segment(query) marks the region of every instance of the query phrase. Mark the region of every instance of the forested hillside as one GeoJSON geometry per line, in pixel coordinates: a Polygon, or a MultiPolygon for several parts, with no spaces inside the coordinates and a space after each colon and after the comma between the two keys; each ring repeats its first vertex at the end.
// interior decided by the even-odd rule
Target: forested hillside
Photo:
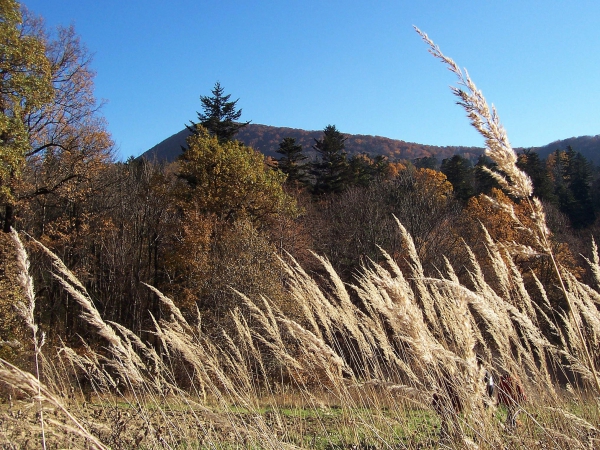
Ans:
{"type": "MultiPolygon", "coordinates": [[[[460,154],[470,158],[476,158],[483,152],[483,148],[454,146],[440,147],[413,143],[376,136],[360,135],[347,135],[346,149],[349,154],[358,154],[365,153],[373,156],[382,155],[394,160],[410,160],[416,158],[433,156],[441,160],[455,154],[460,154]]],[[[275,157],[278,145],[286,137],[294,138],[306,151],[310,156],[314,155],[312,147],[321,134],[321,131],[306,131],[300,129],[253,124],[249,124],[237,134],[236,139],[268,156],[275,157]]],[[[144,158],[170,161],[174,161],[181,152],[181,147],[185,145],[185,140],[190,133],[186,128],[153,147],[143,154],[144,158]]]]}
{"type": "MultiPolygon", "coordinates": [[[[411,160],[419,158],[435,157],[438,162],[454,155],[461,155],[475,162],[485,149],[478,147],[452,146],[435,146],[408,142],[377,136],[347,134],[346,149],[349,154],[383,155],[392,160],[411,160]]],[[[280,142],[287,137],[294,138],[298,144],[302,146],[308,155],[315,156],[312,147],[316,139],[320,137],[321,131],[308,131],[299,129],[255,124],[250,123],[247,127],[241,129],[236,138],[245,144],[252,147],[267,156],[276,157],[276,150],[280,142]]],[[[600,165],[600,136],[582,136],[556,141],[544,146],[527,149],[538,152],[544,158],[557,149],[566,149],[569,145],[576,149],[591,162],[600,165]]],[[[147,151],[142,155],[147,159],[172,162],[180,155],[182,146],[185,146],[185,140],[190,133],[186,128],[161,142],[147,151]]],[[[517,147],[517,151],[525,150],[517,147]]]]}

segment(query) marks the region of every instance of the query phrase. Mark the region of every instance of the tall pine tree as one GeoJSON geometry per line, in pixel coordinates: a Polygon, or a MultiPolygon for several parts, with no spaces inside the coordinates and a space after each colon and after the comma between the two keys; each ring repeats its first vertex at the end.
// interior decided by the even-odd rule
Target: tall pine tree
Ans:
{"type": "MultiPolygon", "coordinates": [[[[229,101],[231,94],[224,95],[224,89],[217,80],[212,91],[212,96],[201,96],[200,99],[202,103],[203,113],[198,113],[199,124],[208,130],[210,134],[216,136],[219,142],[223,142],[232,141],[234,137],[240,129],[248,125],[251,122],[238,122],[242,113],[241,109],[236,109],[236,105],[239,99],[234,101],[229,101]]],[[[192,121],[192,126],[187,127],[192,133],[196,134],[196,125],[192,121]]]]}
{"type": "Polygon", "coordinates": [[[306,165],[301,163],[308,158],[303,152],[302,145],[296,143],[296,139],[291,137],[287,137],[279,144],[279,148],[275,151],[283,156],[277,160],[279,169],[287,175],[286,183],[297,188],[307,183],[306,165]]]}
{"type": "Polygon", "coordinates": [[[446,175],[448,181],[452,184],[455,197],[465,202],[475,194],[474,187],[474,171],[470,161],[460,155],[455,155],[450,158],[443,159],[440,171],[446,175]]]}
{"type": "Polygon", "coordinates": [[[554,192],[560,210],[567,215],[573,228],[580,229],[586,227],[594,222],[595,216],[591,195],[591,179],[592,173],[590,164],[584,156],[574,150],[569,146],[566,151],[557,150],[548,157],[548,167],[554,182],[554,192]]]}
{"type": "Polygon", "coordinates": [[[569,146],[567,150],[567,158],[568,162],[567,171],[568,184],[571,197],[573,201],[567,207],[565,211],[569,217],[574,228],[584,228],[593,223],[595,219],[595,214],[592,203],[591,192],[591,179],[592,173],[590,164],[584,156],[580,153],[575,151],[569,146]]]}
{"type": "Polygon", "coordinates": [[[315,178],[315,183],[313,191],[316,195],[332,193],[339,193],[345,189],[347,182],[349,166],[345,149],[345,145],[346,137],[333,125],[328,125],[324,130],[323,138],[319,140],[315,139],[314,149],[318,155],[317,159],[311,164],[311,173],[315,178]]]}
{"type": "Polygon", "coordinates": [[[531,178],[534,188],[534,195],[541,200],[553,203],[556,203],[556,198],[550,177],[546,165],[546,161],[540,157],[537,152],[526,149],[520,154],[518,156],[517,166],[527,174],[531,178]]]}

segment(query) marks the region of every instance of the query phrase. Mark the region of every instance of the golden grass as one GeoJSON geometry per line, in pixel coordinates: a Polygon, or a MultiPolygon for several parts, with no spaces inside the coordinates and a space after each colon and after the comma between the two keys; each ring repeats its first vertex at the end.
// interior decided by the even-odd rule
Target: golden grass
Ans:
{"type": "MultiPolygon", "coordinates": [[[[289,293],[298,306],[296,317],[288,317],[268,298],[239,295],[239,307],[231,311],[233,329],[212,337],[204,333],[199,319],[186,318],[171,299],[147,284],[169,313],[154,320],[154,346],[119,324],[104,321],[83,285],[51,251],[36,242],[53,264],[53,276],[81,306],[81,316],[96,333],[101,344],[78,352],[65,346],[43,350],[34,318],[35,295],[28,269],[27,256],[18,235],[13,232],[25,301],[18,307],[33,337],[33,353],[41,361],[32,372],[1,361],[0,374],[7,400],[0,412],[0,443],[15,447],[39,446],[81,448],[320,448],[324,449],[435,448],[541,448],[590,449],[599,446],[600,418],[595,364],[600,360],[600,293],[557,266],[570,311],[555,311],[542,284],[535,278],[535,295],[528,288],[511,255],[511,244],[495,242],[482,230],[487,250],[485,277],[481,262],[467,246],[469,265],[466,279],[460,279],[448,262],[438,277],[426,277],[411,237],[401,223],[397,224],[405,245],[406,272],[383,249],[384,264],[366,264],[351,285],[344,283],[327,259],[315,255],[327,275],[325,280],[316,280],[290,257],[282,261],[289,293]],[[505,407],[486,397],[484,379],[486,369],[498,380],[506,374],[519,381],[526,395],[505,407]]],[[[502,182],[509,193],[530,202],[540,249],[552,258],[541,204],[531,197],[531,184],[514,165],[513,152],[497,117],[470,79],[421,32],[435,56],[447,63],[468,91],[455,89],[476,128],[484,135],[489,152],[507,176],[502,182]]],[[[591,271],[600,274],[595,243],[591,271]]]]}
{"type": "MultiPolygon", "coordinates": [[[[585,380],[594,380],[581,363],[581,351],[567,315],[553,326],[563,332],[561,344],[552,344],[537,323],[549,320],[532,314],[544,305],[534,305],[508,254],[500,261],[501,245],[490,245],[488,257],[493,260],[494,276],[501,279],[502,297],[491,288],[473,256],[470,288],[460,283],[450,266],[445,277],[425,278],[414,259],[406,277],[390,257],[385,265],[365,267],[353,286],[343,284],[326,259],[320,258],[331,280],[328,292],[292,260],[284,262],[291,292],[305,315],[291,320],[265,298],[253,300],[240,294],[245,313],[233,311],[236,332],[217,341],[206,336],[199,327],[185,319],[172,301],[153,290],[171,311],[170,318],[155,321],[155,333],[162,345],[156,350],[119,324],[104,323],[115,335],[102,331],[90,300],[82,314],[109,344],[104,351],[90,349],[83,355],[63,346],[54,362],[45,362],[44,384],[31,374],[3,362],[0,378],[38,406],[37,423],[28,418],[25,436],[30,440],[39,436],[42,423],[51,431],[48,440],[51,445],[62,445],[70,439],[96,447],[176,447],[186,445],[210,448],[281,448],[287,446],[331,448],[362,444],[363,448],[425,448],[446,445],[457,448],[497,448],[503,445],[532,448],[586,448],[597,443],[600,418],[594,393],[585,380]],[[507,372],[520,379],[529,399],[518,405],[518,426],[512,431],[504,424],[507,413],[485,401],[482,366],[477,360],[477,355],[496,378],[507,372]],[[577,383],[564,390],[556,383],[557,367],[579,375],[577,383]],[[120,342],[119,352],[109,346],[116,335],[120,342]],[[429,317],[423,313],[424,303],[431,306],[429,317]]],[[[573,278],[566,283],[592,340],[596,339],[597,293],[573,278]]],[[[24,442],[9,420],[15,406],[6,409],[5,435],[16,442],[24,442]]]]}

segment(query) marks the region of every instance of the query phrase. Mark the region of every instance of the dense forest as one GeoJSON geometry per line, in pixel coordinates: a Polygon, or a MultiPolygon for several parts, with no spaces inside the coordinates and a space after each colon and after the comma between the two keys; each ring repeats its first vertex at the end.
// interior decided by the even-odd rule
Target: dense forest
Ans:
{"type": "MultiPolygon", "coordinates": [[[[185,408],[210,439],[188,438],[207,449],[223,438],[253,448],[281,448],[283,442],[317,447],[287,429],[277,402],[295,393],[317,413],[330,404],[351,406],[333,426],[337,430],[359,422],[371,435],[352,435],[353,442],[380,438],[377,424],[357,418],[366,410],[384,414],[418,408],[421,414],[434,414],[441,437],[479,439],[461,426],[496,423],[473,392],[484,362],[502,379],[517,372],[523,382],[512,387],[543,391],[558,407],[544,414],[563,414],[557,386],[592,386],[598,361],[597,292],[598,261],[595,244],[600,236],[600,170],[578,150],[576,143],[544,153],[520,150],[513,165],[502,161],[491,139],[486,155],[467,152],[426,154],[381,138],[344,135],[332,124],[315,134],[298,131],[263,140],[260,127],[241,121],[241,109],[218,82],[200,101],[201,111],[185,130],[185,143],[177,159],[140,158],[117,162],[111,138],[93,93],[94,79],[90,56],[72,27],[52,30],[13,0],[0,0],[0,67],[4,75],[0,80],[0,261],[0,379],[14,388],[19,377],[40,389],[33,399],[45,398],[62,415],[59,396],[85,418],[92,393],[119,396],[135,414],[123,413],[114,397],[106,397],[105,429],[91,419],[83,425],[71,417],[80,436],[94,448],[149,447],[188,447],[176,437],[184,420],[166,413],[166,402],[182,399],[174,415],[185,408]],[[164,407],[154,414],[137,402],[141,391],[164,407]],[[126,438],[125,420],[134,428],[140,416],[146,420],[139,433],[126,438]],[[350,145],[381,146],[381,152],[347,151],[350,145]],[[277,430],[276,444],[259,439],[270,429],[277,430]],[[41,380],[62,394],[42,393],[41,380]],[[258,403],[268,396],[270,416],[258,403]],[[571,321],[575,300],[582,315],[571,321]],[[215,417],[225,409],[229,426],[215,417]],[[39,356],[46,371],[36,372],[39,356]],[[381,394],[392,385],[398,394],[381,394]],[[274,149],[266,158],[262,146],[274,149]],[[86,401],[76,403],[79,391],[86,401]]],[[[490,427],[487,448],[493,448],[516,426],[517,405],[524,397],[503,401],[506,426],[490,427]]],[[[539,448],[563,438],[546,431],[561,419],[534,414],[543,430],[539,448]]],[[[436,447],[407,440],[393,428],[384,438],[403,441],[402,448],[436,447]]],[[[42,406],[31,425],[43,435],[42,406]]],[[[586,444],[594,445],[597,425],[589,425],[586,444]]],[[[15,438],[10,423],[0,428],[8,442],[15,438]]],[[[385,448],[344,442],[335,448],[385,448]]],[[[593,423],[599,416],[582,408],[576,411],[593,423]]],[[[533,426],[522,428],[528,439],[537,432],[533,426]]],[[[12,409],[13,394],[0,392],[12,409]]],[[[573,419],[571,435],[582,425],[573,419]]],[[[457,89],[464,103],[472,98],[457,89]]]]}
{"type": "MultiPolygon", "coordinates": [[[[58,105],[47,105],[25,121],[38,127],[27,130],[30,141],[18,178],[13,172],[1,215],[5,231],[11,226],[24,231],[51,249],[78,275],[98,305],[103,316],[142,333],[151,319],[147,311],[160,318],[161,311],[153,294],[140,286],[147,282],[174,298],[180,308],[193,314],[197,307],[216,324],[237,304],[235,290],[249,294],[266,294],[285,303],[284,282],[275,255],[288,253],[307,268],[315,264],[310,252],[326,256],[345,281],[351,282],[363,263],[381,260],[380,247],[402,261],[402,243],[397,233],[395,217],[408,228],[427,273],[433,274],[443,263],[442,256],[462,268],[465,244],[478,249],[477,229],[483,224],[495,240],[524,239],[501,210],[495,210],[491,199],[501,198],[519,212],[520,202],[504,194],[489,172],[495,165],[483,155],[474,165],[465,156],[455,155],[438,162],[434,156],[396,162],[382,156],[346,153],[347,137],[330,124],[307,150],[293,137],[283,138],[273,159],[234,139],[245,125],[231,120],[237,128],[226,139],[207,127],[210,116],[226,117],[204,105],[206,115],[190,128],[186,149],[176,162],[155,162],[140,158],[118,163],[112,157],[110,139],[93,103],[81,104],[91,88],[92,76],[81,63],[84,57],[71,30],[61,32],[53,49],[72,52],[71,60],[56,54],[66,67],[56,68],[62,73],[77,69],[78,85],[67,87],[54,80],[53,87],[66,95],[58,105]],[[57,126],[52,119],[58,115],[70,122],[57,126]]],[[[535,195],[545,203],[556,245],[565,245],[564,263],[576,267],[583,265],[580,257],[597,231],[600,181],[597,169],[573,148],[557,149],[544,160],[535,152],[520,152],[517,164],[533,179],[535,195]]],[[[53,279],[42,275],[47,268],[41,263],[37,283],[40,297],[50,306],[42,322],[72,338],[84,333],[77,306],[53,279]]],[[[217,83],[209,100],[236,108],[217,83]]],[[[537,263],[522,261],[524,268],[537,263]]]]}

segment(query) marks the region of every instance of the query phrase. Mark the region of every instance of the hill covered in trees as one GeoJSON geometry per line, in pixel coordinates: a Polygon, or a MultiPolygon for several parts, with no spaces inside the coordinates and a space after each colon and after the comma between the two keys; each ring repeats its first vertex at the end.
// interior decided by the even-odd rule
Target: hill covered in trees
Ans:
{"type": "MultiPolygon", "coordinates": [[[[359,154],[380,155],[386,156],[391,160],[410,160],[433,156],[440,162],[444,159],[458,154],[474,162],[483,152],[483,148],[479,147],[457,146],[436,146],[409,142],[378,136],[346,134],[346,150],[349,155],[359,154]]],[[[257,124],[249,124],[238,132],[236,139],[270,157],[277,158],[276,150],[285,137],[293,137],[310,157],[314,156],[313,146],[316,140],[322,137],[322,130],[313,131],[284,127],[279,127],[257,124]]],[[[575,137],[556,141],[543,146],[530,148],[544,158],[557,149],[565,150],[568,146],[573,147],[590,161],[596,164],[600,164],[600,135],[575,137]]],[[[173,162],[180,154],[188,136],[192,133],[186,128],[161,142],[141,155],[146,159],[173,162]]],[[[524,150],[518,147],[517,151],[524,150]]]]}
{"type": "MultiPolygon", "coordinates": [[[[456,154],[460,154],[468,158],[475,158],[483,152],[483,148],[460,146],[446,146],[442,147],[408,142],[377,136],[347,134],[346,149],[349,155],[365,153],[372,155],[383,155],[393,160],[411,160],[417,158],[434,156],[440,160],[456,154]]],[[[322,138],[323,130],[313,131],[284,127],[278,127],[256,124],[249,124],[238,132],[236,139],[268,156],[277,157],[276,150],[285,137],[295,138],[296,142],[301,145],[306,153],[311,156],[315,153],[312,149],[316,139],[322,138]]],[[[186,138],[192,133],[186,128],[161,142],[141,155],[150,160],[173,161],[180,155],[186,138]]]]}

